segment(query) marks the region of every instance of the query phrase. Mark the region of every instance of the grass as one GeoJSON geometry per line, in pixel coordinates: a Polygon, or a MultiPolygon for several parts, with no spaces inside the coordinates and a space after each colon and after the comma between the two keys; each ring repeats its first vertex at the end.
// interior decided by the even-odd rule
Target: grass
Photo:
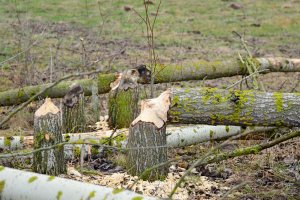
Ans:
{"type": "MultiPolygon", "coordinates": [[[[132,0],[24,0],[0,0],[0,63],[26,48],[35,41],[39,39],[39,43],[30,49],[27,55],[23,55],[0,66],[0,91],[18,87],[28,84],[37,84],[49,81],[49,68],[51,56],[53,60],[54,79],[75,71],[86,71],[99,66],[106,66],[118,71],[124,68],[148,62],[147,42],[145,36],[145,28],[142,21],[132,10],[127,12],[124,10],[124,6],[131,6],[143,15],[143,6],[142,1],[132,0]],[[83,66],[83,54],[84,50],[80,38],[82,38],[86,51],[89,66],[83,66]],[[23,80],[34,71],[34,77],[27,82],[23,80]],[[119,53],[121,49],[125,49],[123,53],[119,53]]],[[[300,1],[275,0],[271,1],[259,0],[254,1],[248,0],[229,1],[225,0],[185,0],[163,1],[155,27],[156,47],[159,61],[165,64],[182,64],[202,59],[207,60],[219,60],[237,57],[237,52],[243,52],[240,42],[231,32],[235,31],[244,34],[250,48],[258,56],[268,56],[299,57],[300,41],[299,29],[300,25],[300,1]],[[242,9],[232,9],[229,5],[233,2],[243,5],[242,9]]],[[[225,167],[231,167],[238,179],[247,172],[251,180],[255,180],[254,174],[260,167],[265,165],[266,155],[248,156],[246,161],[235,159],[227,162],[217,170],[221,170],[225,167]]],[[[31,129],[28,119],[33,116],[25,111],[18,114],[10,124],[11,129],[0,131],[0,135],[8,135],[29,134],[18,130],[26,128],[31,129]]],[[[255,193],[255,197],[271,196],[281,192],[289,193],[283,188],[278,189],[271,187],[265,191],[254,184],[241,189],[242,194],[255,193]]],[[[231,78],[218,82],[226,87],[236,81],[231,78]]],[[[150,6],[150,15],[152,18],[158,1],[151,0],[156,3],[150,6]]],[[[275,161],[274,170],[286,169],[275,161]]],[[[293,80],[288,80],[285,86],[289,83],[292,88],[293,80]]],[[[272,80],[277,79],[275,74],[272,80]]],[[[1,108],[1,112],[7,109],[1,108]]],[[[275,81],[271,81],[272,86],[275,81]]]]}

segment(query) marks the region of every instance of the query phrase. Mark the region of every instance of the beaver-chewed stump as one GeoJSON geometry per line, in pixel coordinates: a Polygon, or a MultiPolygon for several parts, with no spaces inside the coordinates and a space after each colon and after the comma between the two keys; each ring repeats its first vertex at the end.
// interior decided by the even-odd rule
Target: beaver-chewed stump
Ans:
{"type": "MultiPolygon", "coordinates": [[[[45,103],[35,112],[34,119],[34,149],[36,150],[42,148],[44,148],[61,143],[62,143],[62,131],[61,112],[52,102],[50,98],[46,98],[45,103]]],[[[38,173],[52,175],[57,175],[62,174],[66,172],[66,165],[64,161],[64,147],[61,145],[59,145],[50,149],[38,151],[34,153],[33,160],[33,170],[38,173]]]]}
{"type": "Polygon", "coordinates": [[[109,99],[108,103],[109,111],[109,120],[108,120],[110,128],[128,128],[133,120],[138,116],[138,111],[139,111],[138,107],[139,95],[139,83],[148,83],[151,78],[151,72],[147,69],[145,65],[141,65],[133,69],[126,70],[122,73],[119,74],[117,80],[111,84],[111,90],[109,94],[109,99]]]}
{"type": "Polygon", "coordinates": [[[62,114],[63,126],[63,133],[77,133],[84,132],[86,128],[85,109],[84,95],[84,91],[81,85],[77,84],[75,84],[70,87],[70,89],[63,99],[62,108],[63,116],[62,114]]]}
{"type": "Polygon", "coordinates": [[[170,103],[169,91],[166,91],[158,97],[154,99],[146,100],[141,102],[141,113],[131,124],[129,131],[128,144],[127,146],[128,150],[128,154],[127,156],[129,165],[128,169],[130,174],[140,176],[142,179],[152,181],[165,178],[168,172],[167,155],[166,126],[167,117],[167,113],[169,109],[170,103]],[[161,163],[160,167],[156,166],[161,163]]]}

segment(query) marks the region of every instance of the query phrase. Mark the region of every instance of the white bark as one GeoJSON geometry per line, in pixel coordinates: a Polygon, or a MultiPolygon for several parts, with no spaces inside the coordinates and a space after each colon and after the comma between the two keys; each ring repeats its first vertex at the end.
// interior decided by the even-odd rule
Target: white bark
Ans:
{"type": "MultiPolygon", "coordinates": [[[[197,125],[192,126],[176,127],[167,127],[167,142],[168,146],[175,147],[179,147],[186,146],[208,141],[214,139],[220,139],[225,138],[236,135],[241,133],[241,127],[237,126],[227,126],[197,125]]],[[[11,138],[0,137],[0,148],[10,150],[15,150],[22,149],[31,148],[33,144],[33,136],[26,136],[24,137],[16,136],[9,137],[11,138]],[[10,144],[5,146],[5,140],[10,140],[10,144]]],[[[63,141],[65,141],[68,137],[70,142],[86,139],[98,140],[104,137],[108,137],[112,134],[112,130],[107,131],[101,131],[84,133],[76,134],[78,133],[63,134],[63,141]]],[[[259,128],[253,130],[253,132],[262,132],[267,130],[274,129],[273,127],[259,128]]],[[[65,153],[68,152],[72,155],[72,150],[74,145],[65,145],[65,153]]],[[[128,136],[128,129],[119,129],[114,135],[122,133],[128,136]]],[[[78,145],[79,147],[82,145],[78,145]]]]}
{"type": "Polygon", "coordinates": [[[56,177],[52,177],[44,175],[8,168],[0,167],[0,182],[1,188],[0,199],[3,200],[11,200],[9,199],[18,200],[32,199],[45,200],[49,200],[58,199],[62,200],[99,199],[104,199],[111,200],[113,199],[124,200],[136,198],[137,199],[145,199],[147,200],[158,199],[153,197],[148,197],[126,190],[121,191],[106,187],[97,185],[90,184],[62,178],[56,177]]]}

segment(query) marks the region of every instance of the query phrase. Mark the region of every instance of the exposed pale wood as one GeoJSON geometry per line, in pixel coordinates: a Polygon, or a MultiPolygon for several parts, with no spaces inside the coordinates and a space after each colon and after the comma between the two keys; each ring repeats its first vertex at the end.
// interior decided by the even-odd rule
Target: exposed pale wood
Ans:
{"type": "Polygon", "coordinates": [[[133,126],[140,121],[144,122],[153,123],[157,128],[161,128],[167,121],[167,113],[169,109],[170,103],[170,91],[168,90],[164,92],[159,96],[157,98],[145,100],[141,102],[141,114],[133,121],[131,125],[133,126]]]}
{"type": "MultiPolygon", "coordinates": [[[[169,109],[170,103],[170,91],[166,91],[158,97],[154,99],[147,100],[142,102],[141,107],[141,113],[132,123],[129,129],[128,143],[127,144],[128,150],[127,159],[128,157],[129,173],[131,174],[140,176],[146,170],[158,164],[167,162],[167,146],[166,129],[167,113],[169,109]]],[[[154,180],[163,179],[167,176],[168,170],[168,165],[164,165],[151,171],[146,173],[146,177],[141,177],[142,179],[147,180],[154,180]]]]}

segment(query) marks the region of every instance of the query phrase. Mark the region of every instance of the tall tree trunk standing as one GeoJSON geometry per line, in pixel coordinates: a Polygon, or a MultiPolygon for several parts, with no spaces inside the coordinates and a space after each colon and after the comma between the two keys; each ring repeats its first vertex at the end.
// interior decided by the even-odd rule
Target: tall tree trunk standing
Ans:
{"type": "Polygon", "coordinates": [[[258,126],[273,126],[300,127],[300,93],[278,93],[280,92],[270,93],[260,92],[248,90],[241,91],[235,90],[223,90],[215,88],[195,88],[181,89],[171,88],[171,100],[172,104],[169,117],[171,123],[203,124],[220,125],[258,126]]]}
{"type": "Polygon", "coordinates": [[[167,150],[166,129],[167,113],[169,109],[170,102],[169,91],[166,91],[157,98],[144,101],[141,102],[141,113],[132,123],[129,129],[128,146],[127,144],[128,152],[128,164],[129,174],[141,176],[142,174],[142,179],[147,180],[154,181],[152,180],[162,179],[167,176],[168,170],[168,165],[164,165],[158,168],[148,171],[147,170],[155,165],[163,163],[167,161],[167,150]]]}
{"type": "MultiPolygon", "coordinates": [[[[247,75],[248,73],[246,67],[242,65],[238,59],[233,59],[225,61],[198,61],[185,66],[171,66],[173,65],[166,66],[162,65],[156,66],[156,71],[159,72],[155,77],[155,83],[163,83],[180,81],[197,80],[210,79],[240,75],[247,75]]],[[[254,58],[253,62],[255,63],[258,70],[270,70],[264,73],[273,72],[300,72],[300,59],[276,58],[254,58]]],[[[50,85],[46,83],[46,85],[30,86],[12,90],[0,92],[0,106],[7,106],[16,105],[24,102],[41,90],[50,85]]],[[[52,98],[62,98],[68,91],[70,86],[74,81],[67,81],[59,84],[40,96],[39,98],[51,97],[52,98]]],[[[116,80],[116,74],[100,74],[97,81],[98,85],[98,93],[103,94],[110,91],[110,84],[116,80]]],[[[75,81],[79,84],[83,87],[85,95],[88,96],[92,95],[91,86],[93,83],[93,79],[83,79],[75,81]]]]}
{"type": "Polygon", "coordinates": [[[63,99],[62,113],[63,129],[63,133],[77,133],[84,132],[86,128],[85,109],[85,101],[83,89],[80,85],[76,84],[72,85],[69,91],[65,96],[63,99]]]}
{"type": "MultiPolygon", "coordinates": [[[[34,121],[34,149],[44,148],[52,145],[57,144],[62,142],[62,125],[60,113],[61,112],[52,102],[50,98],[46,98],[45,103],[35,112],[34,121]]],[[[53,175],[58,175],[66,172],[66,165],[64,161],[64,149],[62,145],[58,147],[53,149],[41,151],[34,153],[33,158],[33,170],[39,173],[53,175]]]]}

